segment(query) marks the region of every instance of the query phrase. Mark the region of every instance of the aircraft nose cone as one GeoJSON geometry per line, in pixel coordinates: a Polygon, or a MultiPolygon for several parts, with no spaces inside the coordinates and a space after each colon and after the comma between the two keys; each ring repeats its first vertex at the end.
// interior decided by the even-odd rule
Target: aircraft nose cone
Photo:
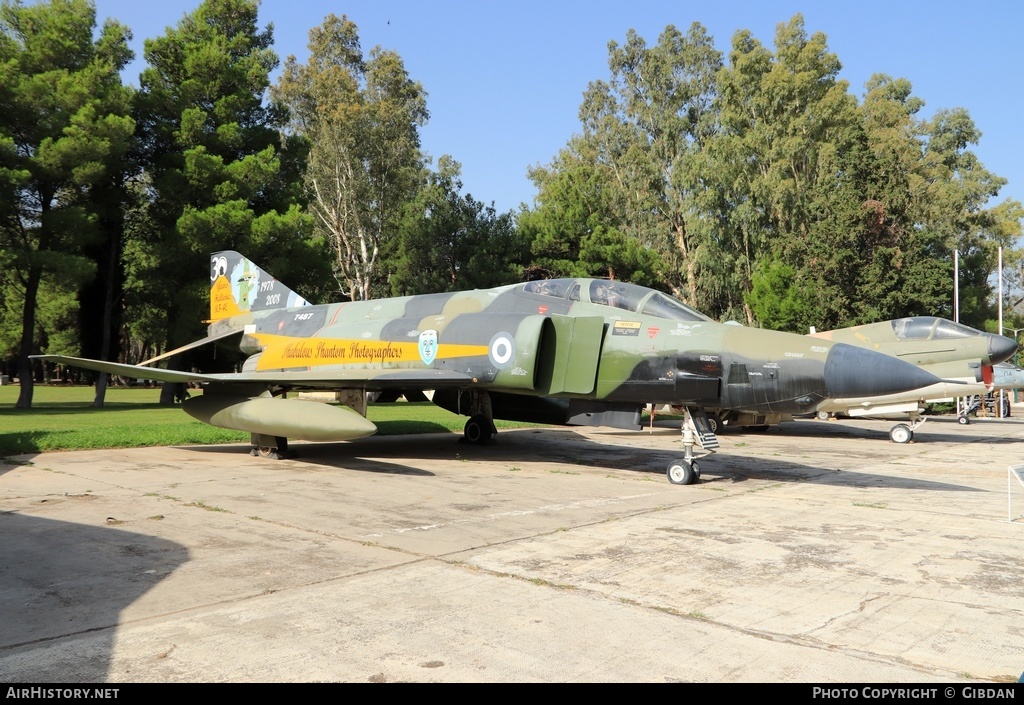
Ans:
{"type": "Polygon", "coordinates": [[[1017,350],[1018,346],[1015,340],[1005,336],[993,334],[989,336],[989,355],[991,364],[996,364],[1004,361],[1010,358],[1017,350]]]}
{"type": "Polygon", "coordinates": [[[930,373],[905,361],[871,350],[845,344],[835,344],[825,360],[824,379],[829,398],[847,398],[880,396],[902,392],[939,383],[939,379],[930,373]]]}

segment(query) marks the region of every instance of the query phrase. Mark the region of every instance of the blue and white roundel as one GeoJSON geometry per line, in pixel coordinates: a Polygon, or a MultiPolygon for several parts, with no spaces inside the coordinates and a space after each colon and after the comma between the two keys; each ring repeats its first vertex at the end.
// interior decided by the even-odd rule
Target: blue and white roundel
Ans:
{"type": "Polygon", "coordinates": [[[510,366],[513,362],[515,358],[515,345],[513,335],[503,331],[494,335],[489,344],[488,356],[491,363],[496,369],[504,369],[510,366]]]}
{"type": "Polygon", "coordinates": [[[430,366],[436,358],[438,343],[438,335],[436,330],[425,330],[420,333],[418,340],[418,349],[420,357],[424,364],[430,366]]]}

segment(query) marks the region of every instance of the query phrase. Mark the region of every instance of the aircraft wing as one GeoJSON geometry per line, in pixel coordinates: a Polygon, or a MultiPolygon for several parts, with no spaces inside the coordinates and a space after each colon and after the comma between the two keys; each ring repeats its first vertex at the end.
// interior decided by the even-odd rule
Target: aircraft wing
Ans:
{"type": "Polygon", "coordinates": [[[80,368],[109,373],[131,378],[176,383],[203,382],[220,381],[217,375],[207,375],[188,372],[125,364],[60,355],[33,355],[32,358],[80,368]]]}
{"type": "Polygon", "coordinates": [[[337,369],[328,371],[304,370],[204,374],[95,360],[61,355],[39,355],[31,357],[57,363],[137,379],[143,379],[174,383],[257,383],[311,389],[334,389],[342,382],[346,385],[371,389],[404,389],[409,388],[434,389],[452,386],[462,386],[473,382],[473,378],[467,374],[448,370],[400,369],[337,369]]]}

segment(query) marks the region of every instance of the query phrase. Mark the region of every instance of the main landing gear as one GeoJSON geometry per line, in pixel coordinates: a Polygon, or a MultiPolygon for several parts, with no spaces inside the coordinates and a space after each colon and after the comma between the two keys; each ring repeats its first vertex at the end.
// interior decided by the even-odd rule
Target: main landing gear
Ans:
{"type": "Polygon", "coordinates": [[[463,442],[475,444],[488,444],[493,442],[497,432],[493,419],[493,410],[491,404],[490,396],[487,392],[475,391],[470,394],[470,419],[465,423],[463,442]]]}
{"type": "Polygon", "coordinates": [[[700,478],[700,466],[694,455],[694,446],[698,445],[705,451],[712,452],[719,447],[719,443],[704,411],[698,407],[684,407],[684,419],[681,428],[684,457],[673,461],[669,463],[666,473],[667,478],[670,483],[680,485],[687,485],[697,483],[700,478]]]}
{"type": "Polygon", "coordinates": [[[251,446],[250,455],[275,460],[288,458],[294,456],[288,453],[288,439],[284,437],[271,436],[253,433],[251,436],[251,446]]]}
{"type": "Polygon", "coordinates": [[[485,444],[493,442],[497,432],[493,420],[482,414],[475,414],[466,423],[464,429],[464,440],[469,443],[478,444],[485,444]]]}

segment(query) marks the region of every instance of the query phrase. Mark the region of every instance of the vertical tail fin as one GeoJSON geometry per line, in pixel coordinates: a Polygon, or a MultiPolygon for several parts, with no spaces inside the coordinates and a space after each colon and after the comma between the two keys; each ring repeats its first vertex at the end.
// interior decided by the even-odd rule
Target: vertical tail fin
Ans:
{"type": "Polygon", "coordinates": [[[254,311],[277,309],[308,305],[308,302],[244,256],[234,251],[221,251],[211,255],[210,285],[210,322],[254,311]]]}

